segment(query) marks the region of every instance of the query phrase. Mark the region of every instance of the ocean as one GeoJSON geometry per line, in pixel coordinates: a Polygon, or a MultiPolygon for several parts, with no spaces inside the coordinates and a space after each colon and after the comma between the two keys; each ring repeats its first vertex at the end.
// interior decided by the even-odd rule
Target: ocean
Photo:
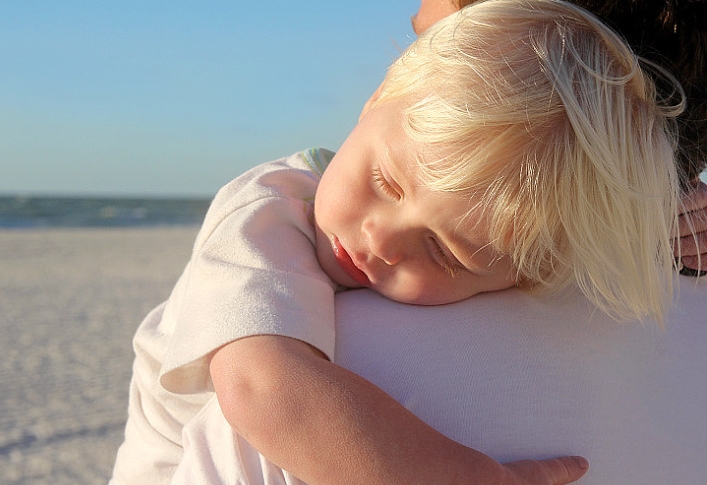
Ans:
{"type": "Polygon", "coordinates": [[[119,227],[200,225],[209,206],[211,199],[169,198],[67,197],[23,196],[0,196],[0,228],[92,227],[119,227]]]}

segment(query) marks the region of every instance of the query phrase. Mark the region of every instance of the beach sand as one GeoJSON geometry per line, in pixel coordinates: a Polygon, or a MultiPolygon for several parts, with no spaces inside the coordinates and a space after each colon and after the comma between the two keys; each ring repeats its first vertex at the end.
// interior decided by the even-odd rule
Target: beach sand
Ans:
{"type": "Polygon", "coordinates": [[[128,388],[133,357],[132,335],[147,312],[166,298],[186,264],[198,227],[170,228],[1,230],[0,235],[0,440],[0,481],[3,485],[20,484],[82,485],[108,483],[116,451],[121,441],[126,417],[128,388]]]}

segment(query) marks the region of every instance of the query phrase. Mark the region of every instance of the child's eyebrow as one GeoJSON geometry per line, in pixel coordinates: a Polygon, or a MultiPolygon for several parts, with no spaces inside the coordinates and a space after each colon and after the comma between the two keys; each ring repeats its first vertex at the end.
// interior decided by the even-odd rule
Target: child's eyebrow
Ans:
{"type": "Polygon", "coordinates": [[[479,275],[491,274],[493,271],[490,267],[493,261],[486,262],[484,261],[478,261],[475,257],[482,248],[473,251],[466,249],[464,245],[454,244],[454,250],[448,245],[449,249],[462,267],[468,272],[479,275]]]}
{"type": "Polygon", "coordinates": [[[390,145],[386,143],[382,151],[382,157],[383,161],[386,166],[393,166],[395,165],[391,152],[390,145]]]}
{"type": "Polygon", "coordinates": [[[413,160],[404,162],[400,162],[395,159],[389,144],[385,144],[382,153],[382,159],[381,164],[386,167],[386,172],[393,178],[392,182],[399,186],[402,191],[407,194],[413,194],[415,191],[415,187],[419,182],[419,176],[417,173],[416,168],[419,170],[417,157],[413,156],[413,160]]]}
{"type": "MultiPolygon", "coordinates": [[[[492,272],[491,266],[502,256],[497,255],[492,242],[483,240],[474,242],[474,241],[464,236],[464,232],[457,230],[461,227],[457,225],[456,229],[447,235],[448,238],[445,243],[460,263],[468,270],[475,273],[483,273],[492,272]]],[[[471,229],[467,228],[467,231],[473,231],[476,229],[471,229]]]]}
{"type": "Polygon", "coordinates": [[[409,192],[409,186],[408,179],[395,162],[389,145],[386,143],[382,151],[382,160],[381,165],[385,166],[385,173],[391,178],[390,182],[399,187],[404,192],[409,192]]]}

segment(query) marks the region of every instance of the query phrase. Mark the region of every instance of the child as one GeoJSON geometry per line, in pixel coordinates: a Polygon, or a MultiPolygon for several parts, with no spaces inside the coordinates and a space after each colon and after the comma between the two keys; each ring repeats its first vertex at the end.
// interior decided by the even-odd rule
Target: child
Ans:
{"type": "MultiPolygon", "coordinates": [[[[685,92],[686,107],[677,119],[680,135],[677,159],[682,177],[684,210],[694,212],[689,216],[681,216],[680,233],[682,238],[675,254],[683,265],[681,274],[696,276],[707,274],[707,219],[696,214],[707,207],[707,185],[698,178],[707,168],[707,88],[704,58],[707,47],[707,2],[676,2],[669,0],[614,0],[599,2],[592,0],[573,0],[572,3],[591,11],[601,20],[619,32],[636,54],[667,69],[681,84],[685,92]]],[[[413,19],[413,28],[418,35],[434,22],[476,1],[477,0],[422,0],[418,13],[413,19]]]]}
{"type": "MultiPolygon", "coordinates": [[[[353,483],[434,482],[510,480],[520,467],[503,467],[484,456],[439,436],[366,385],[319,356],[333,357],[333,294],[337,284],[348,287],[368,286],[391,298],[411,303],[443,304],[517,284],[557,290],[575,285],[602,309],[618,318],[662,317],[668,303],[673,271],[671,240],[676,228],[678,180],[668,119],[680,110],[664,108],[656,101],[652,84],[619,38],[581,10],[553,0],[494,0],[473,6],[437,25],[408,50],[389,72],[380,95],[336,155],[318,149],[258,167],[223,188],[210,209],[188,265],[168,301],[148,315],[135,336],[136,357],[126,438],[115,466],[114,483],[167,482],[181,456],[181,429],[215,393],[230,424],[266,457],[309,483],[337,483],[332,477],[353,483]],[[439,468],[425,467],[430,479],[417,469],[422,457],[439,468]],[[315,169],[332,159],[319,184],[315,169]]],[[[562,484],[582,475],[579,461],[562,484]]]]}

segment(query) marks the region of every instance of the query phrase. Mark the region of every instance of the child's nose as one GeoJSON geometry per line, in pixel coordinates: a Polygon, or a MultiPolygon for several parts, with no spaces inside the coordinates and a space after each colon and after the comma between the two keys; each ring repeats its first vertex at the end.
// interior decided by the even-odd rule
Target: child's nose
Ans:
{"type": "Polygon", "coordinates": [[[368,247],[371,253],[386,264],[391,266],[399,263],[404,257],[404,236],[400,230],[396,226],[381,222],[377,223],[367,221],[362,226],[362,230],[364,237],[368,243],[368,247]]]}

